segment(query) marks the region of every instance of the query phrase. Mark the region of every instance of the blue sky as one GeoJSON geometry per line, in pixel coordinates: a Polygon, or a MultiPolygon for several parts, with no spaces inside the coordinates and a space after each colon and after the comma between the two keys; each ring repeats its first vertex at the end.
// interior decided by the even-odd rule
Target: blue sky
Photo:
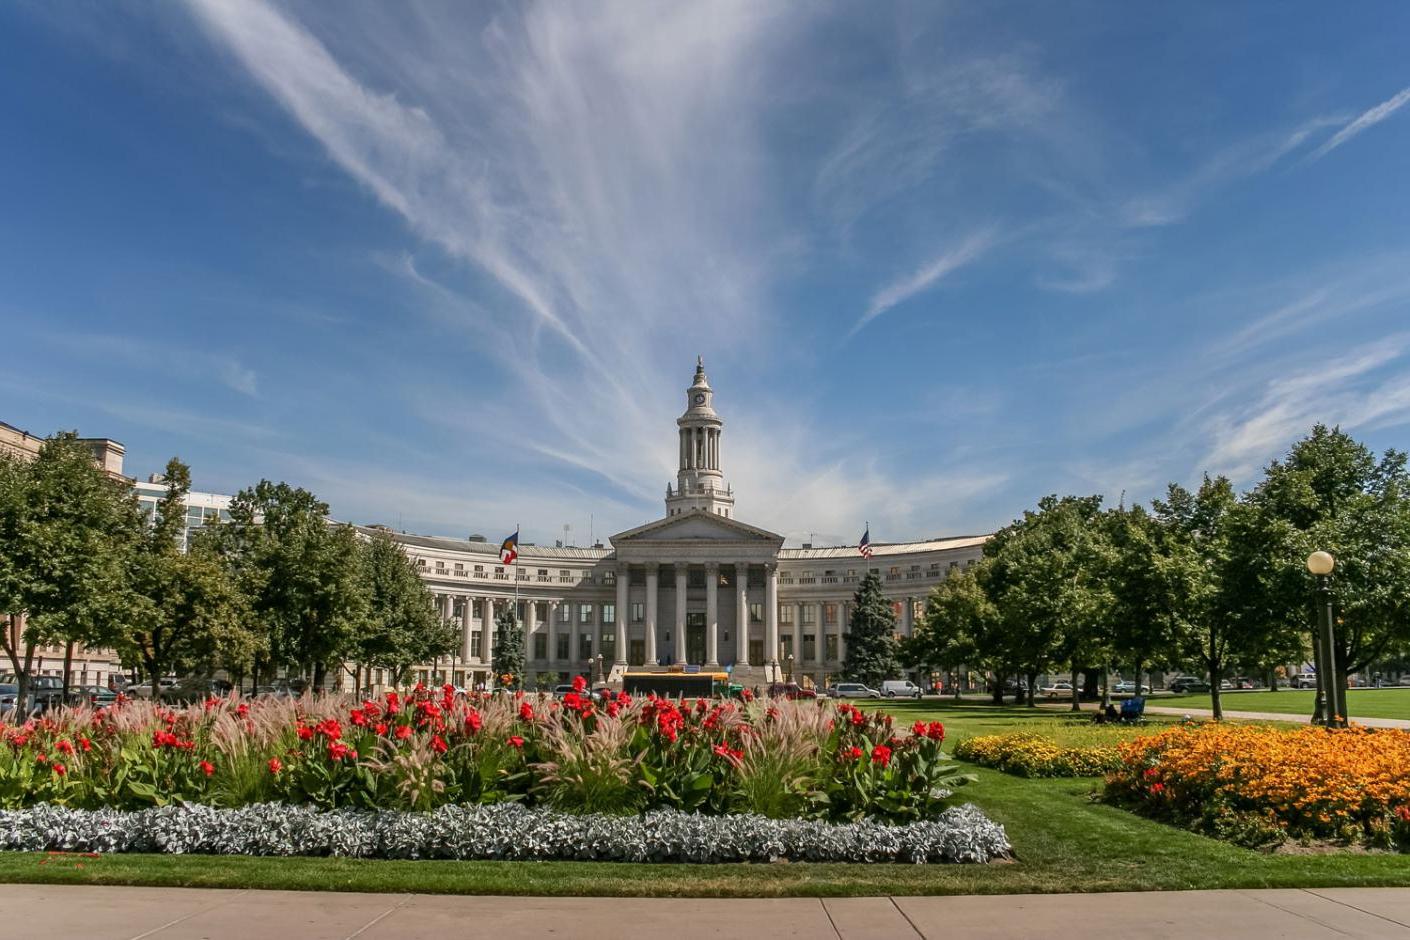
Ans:
{"type": "Polygon", "coordinates": [[[128,472],[143,475],[180,454],[203,489],[229,492],[266,476],[304,485],[330,501],[337,517],[434,533],[499,535],[522,521],[525,540],[552,541],[568,523],[578,544],[656,517],[675,461],[674,427],[697,354],[703,354],[726,425],[722,458],[743,518],[802,540],[853,542],[867,519],[878,542],[994,529],[1051,491],[1144,499],[1208,470],[1245,484],[1316,421],[1339,423],[1378,448],[1410,444],[1410,78],[1408,5],[1083,3],[857,4],[270,3],[187,0],[165,4],[0,5],[0,332],[0,419],[44,435],[62,427],[126,443],[128,472]]]}

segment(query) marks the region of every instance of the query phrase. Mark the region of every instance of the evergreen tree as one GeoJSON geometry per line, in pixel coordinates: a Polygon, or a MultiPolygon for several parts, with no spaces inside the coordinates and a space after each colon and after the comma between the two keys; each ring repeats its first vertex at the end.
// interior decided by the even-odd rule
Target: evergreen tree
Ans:
{"type": "Polygon", "coordinates": [[[524,683],[525,653],[523,630],[518,622],[514,604],[505,604],[495,622],[496,630],[492,662],[495,681],[508,687],[522,688],[524,683]]]}
{"type": "Polygon", "coordinates": [[[459,644],[459,634],[454,625],[443,620],[435,608],[434,599],[419,576],[413,562],[387,533],[378,531],[361,549],[364,577],[369,594],[369,609],[365,625],[351,639],[349,654],[361,665],[389,670],[393,677],[393,686],[402,684],[408,669],[415,664],[454,654],[459,644]]]}
{"type": "Polygon", "coordinates": [[[900,673],[899,650],[895,636],[896,620],[892,604],[883,597],[880,576],[870,571],[862,581],[854,597],[853,614],[848,628],[844,674],[849,679],[876,688],[885,680],[896,677],[900,673]]]}

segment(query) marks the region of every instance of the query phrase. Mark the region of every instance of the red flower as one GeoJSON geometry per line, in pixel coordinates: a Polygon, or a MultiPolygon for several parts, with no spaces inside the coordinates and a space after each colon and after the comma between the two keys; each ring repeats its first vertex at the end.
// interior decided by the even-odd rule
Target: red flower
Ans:
{"type": "Polygon", "coordinates": [[[66,740],[60,740],[55,743],[55,750],[67,755],[74,753],[74,748],[72,744],[66,740]]]}
{"type": "Polygon", "coordinates": [[[1165,790],[1165,786],[1162,782],[1157,782],[1152,784],[1150,789],[1153,794],[1160,794],[1165,790]]]}
{"type": "Polygon", "coordinates": [[[857,761],[863,756],[864,752],[862,748],[857,746],[853,746],[840,752],[844,759],[851,761],[857,761]]]}
{"type": "Polygon", "coordinates": [[[394,733],[395,737],[399,740],[404,740],[413,734],[412,728],[408,725],[399,725],[394,733]]]}
{"type": "Polygon", "coordinates": [[[62,776],[66,774],[66,768],[64,764],[56,762],[57,763],[52,764],[52,769],[55,774],[59,776],[62,776]]]}
{"type": "Polygon", "coordinates": [[[582,693],[587,687],[587,681],[582,675],[575,675],[572,681],[572,686],[575,693],[582,693]]]}
{"type": "Polygon", "coordinates": [[[86,737],[81,737],[79,740],[80,747],[85,752],[91,752],[91,745],[90,740],[86,737]]]}
{"type": "Polygon", "coordinates": [[[517,749],[522,749],[525,742],[521,736],[515,735],[508,738],[508,743],[513,747],[517,749]]]}
{"type": "Polygon", "coordinates": [[[279,758],[271,758],[268,762],[268,767],[271,774],[279,774],[283,768],[283,765],[279,758]]]}
{"type": "Polygon", "coordinates": [[[892,749],[885,745],[877,745],[872,749],[871,756],[871,761],[884,767],[888,766],[892,755],[892,749]]]}
{"type": "Polygon", "coordinates": [[[465,721],[465,725],[468,732],[472,734],[479,734],[483,724],[483,719],[478,711],[472,710],[466,713],[465,721]]]}
{"type": "Polygon", "coordinates": [[[529,702],[526,701],[521,703],[519,713],[520,718],[527,721],[532,721],[534,717],[534,712],[532,706],[529,702]]]}
{"type": "Polygon", "coordinates": [[[300,723],[296,730],[297,735],[300,740],[306,741],[311,740],[314,735],[313,729],[300,723]]]}
{"type": "Polygon", "coordinates": [[[430,744],[433,751],[440,754],[444,754],[448,749],[448,745],[440,735],[436,734],[432,736],[430,744]]]}
{"type": "Polygon", "coordinates": [[[606,707],[607,714],[611,717],[616,717],[619,712],[619,705],[615,702],[609,702],[606,707]]]}
{"type": "Polygon", "coordinates": [[[214,765],[210,762],[204,760],[200,762],[199,766],[202,772],[208,777],[212,776],[215,770],[214,765]]]}
{"type": "Polygon", "coordinates": [[[331,741],[328,746],[328,754],[331,759],[338,761],[348,757],[356,759],[356,752],[341,741],[331,741]]]}
{"type": "Polygon", "coordinates": [[[236,708],[236,713],[238,717],[243,718],[248,716],[249,712],[249,706],[245,703],[240,703],[236,708]]]}

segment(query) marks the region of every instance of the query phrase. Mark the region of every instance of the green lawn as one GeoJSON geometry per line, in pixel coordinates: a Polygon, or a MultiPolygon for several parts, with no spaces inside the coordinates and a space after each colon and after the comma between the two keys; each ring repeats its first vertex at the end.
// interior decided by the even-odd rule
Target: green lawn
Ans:
{"type": "MultiPolygon", "coordinates": [[[[1301,715],[1311,715],[1316,692],[1309,690],[1281,690],[1276,692],[1267,691],[1225,692],[1221,694],[1221,703],[1225,711],[1243,711],[1301,715]]],[[[1352,718],[1393,718],[1410,720],[1410,687],[1379,689],[1348,689],[1347,704],[1352,718]]],[[[1180,707],[1184,705],[1208,709],[1212,707],[1209,693],[1151,697],[1148,701],[1152,705],[1180,707]]]]}
{"type": "MultiPolygon", "coordinates": [[[[802,864],[693,866],[602,863],[513,863],[124,855],[97,858],[0,852],[0,882],[52,882],[529,895],[677,896],[741,896],[1002,893],[1214,888],[1410,885],[1410,858],[1391,854],[1266,855],[1168,827],[1092,801],[1096,780],[1028,780],[975,767],[980,782],[967,795],[1008,830],[1018,858],[1014,863],[979,866],[834,865],[802,864]]],[[[1067,721],[1063,716],[1021,708],[955,707],[927,702],[890,704],[900,723],[920,717],[945,721],[952,737],[1025,727],[1038,720],[1067,721]]]]}

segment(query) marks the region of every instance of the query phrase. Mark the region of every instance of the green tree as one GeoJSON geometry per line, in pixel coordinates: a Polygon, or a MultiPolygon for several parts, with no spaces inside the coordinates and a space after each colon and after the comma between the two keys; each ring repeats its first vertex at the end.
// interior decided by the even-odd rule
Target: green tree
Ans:
{"type": "Polygon", "coordinates": [[[141,536],[129,558],[129,585],[136,602],[130,606],[131,626],[118,637],[115,644],[125,659],[139,661],[151,681],[154,697],[160,694],[160,679],[170,671],[208,673],[218,668],[238,669],[261,649],[264,637],[249,626],[249,612],[244,598],[207,539],[194,538],[188,551],[182,552],[181,540],[187,514],[186,499],[190,489],[190,469],[175,457],[166,464],[166,493],[158,503],[150,529],[141,536]]]}
{"type": "MultiPolygon", "coordinates": [[[[1141,689],[1146,667],[1157,661],[1166,663],[1179,658],[1180,627],[1189,621],[1189,585],[1172,584],[1166,551],[1181,543],[1172,540],[1161,519],[1139,505],[1108,511],[1105,522],[1111,550],[1107,578],[1111,600],[1107,621],[1108,647],[1113,658],[1132,668],[1135,687],[1141,689]]],[[[1190,495],[1183,488],[1172,486],[1170,491],[1182,499],[1190,495]]],[[[1110,700],[1108,691],[1103,704],[1110,700]]]]}
{"type": "Polygon", "coordinates": [[[846,653],[843,672],[848,679],[878,688],[882,682],[899,674],[900,666],[898,645],[895,637],[896,629],[895,613],[891,603],[883,597],[880,577],[875,572],[869,572],[862,580],[854,597],[854,604],[846,641],[846,653]]]}
{"type": "Polygon", "coordinates": [[[402,685],[411,666],[455,653],[460,636],[453,625],[443,619],[435,608],[434,599],[419,576],[414,563],[387,532],[378,531],[362,545],[361,556],[368,595],[368,612],[364,625],[351,637],[349,655],[362,666],[386,669],[393,675],[393,685],[402,685]]]}
{"type": "Polygon", "coordinates": [[[103,643],[123,618],[130,599],[124,580],[124,565],[133,535],[141,528],[134,498],[128,487],[105,476],[95,463],[91,451],[68,431],[43,442],[35,460],[25,461],[14,455],[0,454],[0,610],[7,614],[8,628],[0,632],[0,642],[17,682],[17,713],[23,714],[27,707],[36,647],[44,644],[103,643]]]}
{"type": "Polygon", "coordinates": [[[1100,496],[1068,497],[1047,496],[1040,500],[1038,507],[995,535],[986,546],[986,562],[981,571],[982,583],[997,613],[996,626],[983,639],[983,653],[1016,666],[1028,681],[1028,703],[1032,705],[1038,675],[1056,661],[1074,669],[1073,708],[1077,707],[1076,671],[1080,663],[1099,656],[1110,597],[1106,573],[1109,553],[1100,522],[1100,496]]]}
{"type": "Polygon", "coordinates": [[[493,681],[514,688],[522,688],[525,681],[525,650],[523,630],[517,619],[515,604],[505,604],[495,620],[496,628],[492,661],[494,674],[493,681]],[[505,676],[511,677],[506,683],[505,676]]]}
{"type": "Polygon", "coordinates": [[[1248,499],[1254,514],[1247,529],[1247,542],[1254,549],[1239,558],[1242,580],[1273,632],[1305,641],[1314,629],[1313,584],[1305,568],[1305,556],[1316,550],[1330,551],[1338,561],[1333,577],[1336,608],[1336,680],[1345,690],[1348,675],[1410,648],[1410,483],[1405,454],[1392,450],[1379,457],[1339,429],[1316,425],[1309,436],[1296,443],[1283,460],[1273,462],[1248,499]]]}
{"type": "Polygon", "coordinates": [[[902,647],[902,658],[912,665],[938,666],[951,672],[951,687],[955,696],[959,697],[959,684],[953,677],[963,665],[998,670],[1002,664],[988,661],[981,652],[983,638],[995,627],[997,612],[980,582],[975,568],[959,569],[937,585],[927,598],[924,610],[913,635],[902,647]]]}
{"type": "Polygon", "coordinates": [[[328,666],[341,659],[353,646],[352,639],[366,622],[369,601],[360,546],[352,527],[329,522],[327,505],[306,490],[266,480],[237,494],[231,502],[231,522],[213,530],[213,546],[230,566],[265,637],[263,651],[255,658],[255,682],[264,668],[286,666],[312,678],[315,687],[323,687],[328,666]]]}

